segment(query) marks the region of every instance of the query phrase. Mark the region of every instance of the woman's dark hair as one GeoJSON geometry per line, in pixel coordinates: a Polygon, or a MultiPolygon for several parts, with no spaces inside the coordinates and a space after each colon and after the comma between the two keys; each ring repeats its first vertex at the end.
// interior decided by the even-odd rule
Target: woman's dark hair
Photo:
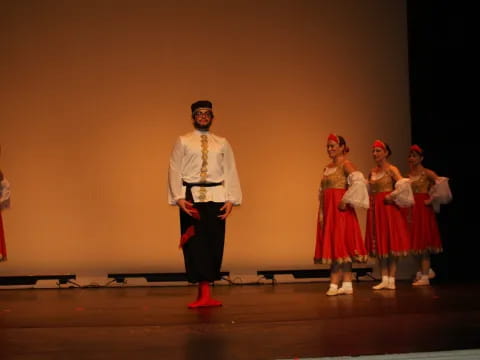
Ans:
{"type": "Polygon", "coordinates": [[[347,145],[345,140],[343,136],[337,135],[337,136],[339,140],[339,146],[344,146],[344,152],[345,154],[349,152],[350,149],[349,148],[347,145]]]}
{"type": "Polygon", "coordinates": [[[387,154],[387,158],[391,156],[392,152],[390,146],[386,143],[384,141],[384,143],[386,150],[387,154]]]}

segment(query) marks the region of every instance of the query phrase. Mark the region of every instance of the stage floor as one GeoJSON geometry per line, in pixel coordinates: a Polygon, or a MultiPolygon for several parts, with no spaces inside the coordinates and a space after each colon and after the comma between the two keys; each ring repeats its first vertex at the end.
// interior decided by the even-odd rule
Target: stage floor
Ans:
{"type": "Polygon", "coordinates": [[[327,282],[279,284],[215,286],[214,295],[225,303],[223,307],[195,310],[186,309],[186,304],[196,296],[196,287],[148,287],[48,289],[28,289],[22,290],[0,289],[0,360],[27,360],[127,359],[186,359],[231,360],[315,358],[330,356],[352,356],[372,354],[385,354],[480,348],[480,284],[436,284],[430,287],[414,288],[407,282],[398,282],[397,290],[371,291],[372,282],[354,283],[355,292],[353,296],[326,297],[327,282]]]}

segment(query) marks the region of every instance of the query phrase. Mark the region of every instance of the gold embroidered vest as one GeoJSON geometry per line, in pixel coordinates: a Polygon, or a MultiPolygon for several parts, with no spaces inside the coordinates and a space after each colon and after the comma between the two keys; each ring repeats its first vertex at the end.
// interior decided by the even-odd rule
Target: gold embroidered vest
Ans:
{"type": "Polygon", "coordinates": [[[370,189],[372,193],[393,191],[395,182],[392,176],[386,172],[385,172],[383,176],[381,178],[374,180],[370,177],[369,181],[370,187],[370,189]]]}
{"type": "Polygon", "coordinates": [[[347,189],[347,178],[343,170],[343,166],[337,166],[335,171],[332,173],[327,175],[324,173],[321,183],[322,188],[323,190],[331,188],[338,189],[347,189]]]}
{"type": "Polygon", "coordinates": [[[411,185],[413,193],[428,193],[429,190],[433,183],[427,176],[423,171],[419,176],[411,177],[410,176],[411,182],[412,180],[411,185]]]}

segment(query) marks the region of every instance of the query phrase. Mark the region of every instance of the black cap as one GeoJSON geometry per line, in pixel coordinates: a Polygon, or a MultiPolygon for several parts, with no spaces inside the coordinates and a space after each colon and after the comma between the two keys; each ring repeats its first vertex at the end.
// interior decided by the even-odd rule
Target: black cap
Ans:
{"type": "Polygon", "coordinates": [[[191,106],[192,113],[196,111],[197,109],[202,108],[207,108],[212,109],[212,104],[210,101],[206,100],[201,100],[194,102],[191,106]]]}

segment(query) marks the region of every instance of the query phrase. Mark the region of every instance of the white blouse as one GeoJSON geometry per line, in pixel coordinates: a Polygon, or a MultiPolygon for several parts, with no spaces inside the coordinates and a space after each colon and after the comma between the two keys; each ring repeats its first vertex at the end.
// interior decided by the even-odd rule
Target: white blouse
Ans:
{"type": "Polygon", "coordinates": [[[10,185],[7,179],[5,178],[1,181],[0,186],[0,209],[4,209],[9,207],[10,205],[10,185]]]}
{"type": "Polygon", "coordinates": [[[168,204],[175,205],[177,200],[185,198],[186,187],[183,185],[183,181],[190,183],[198,183],[203,179],[208,183],[223,183],[223,185],[203,188],[202,200],[200,200],[200,187],[196,186],[192,187],[192,194],[195,202],[222,202],[229,201],[236,205],[240,205],[242,201],[242,194],[234,157],[233,151],[228,141],[224,138],[208,132],[196,130],[195,131],[179,137],[176,142],[171,153],[168,177],[168,204]],[[202,145],[201,136],[206,135],[208,143],[206,155],[206,162],[207,172],[206,177],[201,178],[202,163],[204,163],[202,156],[202,145]]]}
{"type": "Polygon", "coordinates": [[[452,194],[449,185],[449,178],[445,177],[439,177],[435,182],[435,183],[430,189],[429,194],[432,201],[432,206],[435,212],[440,213],[440,205],[447,204],[452,201],[452,194]]]}

